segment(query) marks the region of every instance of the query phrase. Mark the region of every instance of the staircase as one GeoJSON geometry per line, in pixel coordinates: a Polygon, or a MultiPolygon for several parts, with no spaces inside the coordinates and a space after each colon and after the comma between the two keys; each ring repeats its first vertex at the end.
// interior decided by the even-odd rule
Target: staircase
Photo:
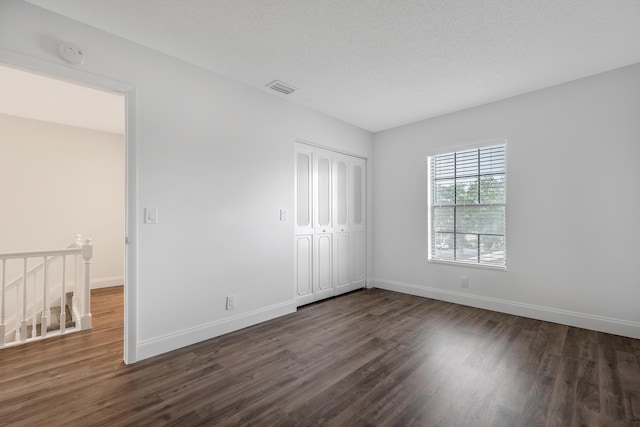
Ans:
{"type": "Polygon", "coordinates": [[[79,234],[73,243],[66,248],[44,251],[0,253],[0,348],[17,345],[53,336],[62,335],[91,328],[90,298],[90,265],[93,247],[90,239],[84,239],[79,234]],[[6,277],[16,277],[9,282],[6,277]]]}
{"type": "MultiPolygon", "coordinates": [[[[61,330],[61,306],[53,306],[50,310],[49,324],[47,328],[47,334],[61,330]]],[[[75,323],[71,307],[68,303],[65,303],[65,310],[64,315],[65,325],[65,329],[75,328],[75,323]]],[[[27,325],[27,337],[34,336],[41,336],[42,324],[41,322],[36,324],[36,333],[33,335],[33,325],[27,325]]],[[[73,293],[67,293],[68,299],[72,298],[73,293]]]]}

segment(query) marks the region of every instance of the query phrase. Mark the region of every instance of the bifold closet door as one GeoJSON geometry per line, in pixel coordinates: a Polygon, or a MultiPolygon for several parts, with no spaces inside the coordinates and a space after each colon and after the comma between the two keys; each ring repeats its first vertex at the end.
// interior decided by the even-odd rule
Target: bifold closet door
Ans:
{"type": "Polygon", "coordinates": [[[365,160],[304,144],[297,144],[295,163],[295,275],[296,303],[301,305],[360,288],[365,285],[366,260],[365,195],[365,160]]]}
{"type": "Polygon", "coordinates": [[[349,179],[349,156],[341,155],[336,153],[334,156],[334,222],[335,220],[334,244],[335,282],[336,294],[344,293],[350,290],[351,279],[350,262],[351,253],[350,248],[349,201],[350,196],[349,179]]]}
{"type": "Polygon", "coordinates": [[[358,289],[366,286],[366,163],[364,159],[358,158],[352,158],[350,168],[350,192],[349,205],[350,209],[349,220],[350,230],[351,266],[351,289],[358,289]]]}
{"type": "Polygon", "coordinates": [[[333,251],[334,247],[333,210],[333,165],[332,152],[316,148],[314,152],[314,171],[313,175],[314,181],[313,189],[314,195],[314,235],[315,243],[313,248],[314,252],[313,263],[314,292],[317,299],[323,299],[334,295],[334,268],[333,251]]]}
{"type": "Polygon", "coordinates": [[[336,161],[336,228],[335,237],[336,241],[335,248],[336,278],[335,282],[336,288],[336,295],[362,288],[366,285],[366,238],[365,215],[365,160],[350,156],[343,156],[336,161]]]}
{"type": "Polygon", "coordinates": [[[295,201],[295,272],[296,298],[302,304],[314,301],[313,288],[313,255],[314,237],[313,214],[313,150],[300,146],[296,149],[295,168],[295,191],[294,195],[295,201]]]}

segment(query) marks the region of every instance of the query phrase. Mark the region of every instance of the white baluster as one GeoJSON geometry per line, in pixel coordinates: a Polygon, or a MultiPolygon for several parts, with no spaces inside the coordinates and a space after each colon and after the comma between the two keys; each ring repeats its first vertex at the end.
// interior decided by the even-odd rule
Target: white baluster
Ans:
{"type": "Polygon", "coordinates": [[[60,334],[64,334],[66,331],[66,288],[65,290],[66,282],[66,255],[62,255],[62,276],[60,306],[60,334]]]}
{"type": "Polygon", "coordinates": [[[33,338],[37,337],[37,272],[35,272],[33,276],[33,286],[32,309],[32,316],[31,320],[32,328],[32,332],[31,337],[33,338]]]}
{"type": "MultiPolygon", "coordinates": [[[[20,337],[20,331],[18,326],[19,324],[19,314],[20,314],[19,310],[21,306],[20,302],[20,298],[21,294],[19,287],[20,282],[18,282],[15,286],[15,293],[16,299],[15,304],[14,329],[17,331],[15,340],[17,341],[20,337]]],[[[20,277],[20,281],[22,281],[23,277],[20,277]]]]}
{"type": "Polygon", "coordinates": [[[2,274],[0,280],[0,287],[1,285],[0,295],[0,348],[5,347],[5,305],[5,296],[6,274],[6,259],[2,258],[2,274]]]}
{"type": "Polygon", "coordinates": [[[49,318],[48,295],[48,281],[49,277],[48,262],[48,258],[46,255],[44,258],[43,289],[41,324],[41,336],[46,337],[49,324],[49,318]]]}
{"type": "Polygon", "coordinates": [[[22,342],[25,342],[27,338],[27,321],[26,317],[27,313],[27,308],[26,304],[27,298],[27,257],[23,257],[23,262],[24,266],[23,275],[22,310],[22,316],[20,330],[20,338],[22,342]]]}
{"type": "Polygon", "coordinates": [[[85,239],[82,246],[83,270],[83,284],[82,282],[83,294],[82,305],[81,330],[91,329],[92,317],[89,311],[90,303],[90,267],[93,248],[91,239],[85,239]]]}

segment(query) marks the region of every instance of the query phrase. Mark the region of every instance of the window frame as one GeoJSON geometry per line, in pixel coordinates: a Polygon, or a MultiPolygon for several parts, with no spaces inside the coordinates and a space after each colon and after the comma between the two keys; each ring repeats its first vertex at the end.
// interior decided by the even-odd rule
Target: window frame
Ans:
{"type": "MultiPolygon", "coordinates": [[[[479,143],[467,144],[463,146],[450,147],[428,155],[427,160],[427,206],[428,225],[427,248],[427,262],[432,263],[506,271],[507,267],[507,183],[508,168],[507,140],[492,140],[479,143]],[[504,148],[504,203],[489,203],[485,204],[477,203],[473,204],[455,203],[447,206],[465,207],[474,206],[504,206],[504,234],[502,234],[504,251],[504,263],[498,264],[483,262],[480,257],[472,260],[464,259],[455,259],[455,247],[453,248],[454,252],[454,259],[446,259],[435,256],[436,242],[435,240],[436,232],[434,228],[434,214],[436,206],[434,202],[434,180],[433,161],[436,157],[450,155],[472,150],[480,150],[499,146],[504,148]]],[[[454,243],[459,235],[470,234],[484,235],[487,233],[473,233],[457,232],[454,228],[453,235],[454,243]]],[[[479,169],[477,176],[479,181],[482,175],[479,169]]],[[[461,177],[454,173],[454,180],[461,177]]]]}

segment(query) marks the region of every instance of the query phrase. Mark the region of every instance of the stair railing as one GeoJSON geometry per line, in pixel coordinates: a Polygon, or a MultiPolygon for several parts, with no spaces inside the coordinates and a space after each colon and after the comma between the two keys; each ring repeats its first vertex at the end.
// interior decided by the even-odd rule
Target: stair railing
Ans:
{"type": "Polygon", "coordinates": [[[1,268],[0,279],[0,348],[14,344],[27,342],[35,339],[47,337],[47,328],[50,323],[50,303],[56,297],[51,294],[55,287],[50,280],[50,265],[61,259],[60,302],[60,329],[51,335],[59,335],[91,328],[90,297],[90,269],[93,247],[90,239],[83,239],[79,234],[74,242],[68,248],[43,251],[0,253],[1,268]],[[74,289],[72,307],[76,326],[67,330],[65,309],[66,303],[66,295],[68,290],[66,261],[68,256],[73,258],[75,262],[74,289]],[[22,273],[8,284],[6,280],[9,259],[18,262],[22,260],[22,273]],[[8,296],[10,291],[15,291],[15,306],[8,307],[8,296]],[[12,331],[7,329],[13,322],[14,339],[8,343],[6,338],[12,331]],[[41,332],[38,337],[35,329],[39,320],[41,332]],[[43,260],[29,269],[29,262],[35,263],[39,258],[43,260]],[[41,284],[38,284],[37,274],[43,272],[41,284]],[[31,324],[31,337],[27,336],[29,320],[31,324]],[[13,316],[7,316],[8,308],[12,308],[13,316]],[[33,282],[33,288],[29,293],[29,282],[33,282]],[[12,318],[12,322],[7,321],[12,318]]]}

